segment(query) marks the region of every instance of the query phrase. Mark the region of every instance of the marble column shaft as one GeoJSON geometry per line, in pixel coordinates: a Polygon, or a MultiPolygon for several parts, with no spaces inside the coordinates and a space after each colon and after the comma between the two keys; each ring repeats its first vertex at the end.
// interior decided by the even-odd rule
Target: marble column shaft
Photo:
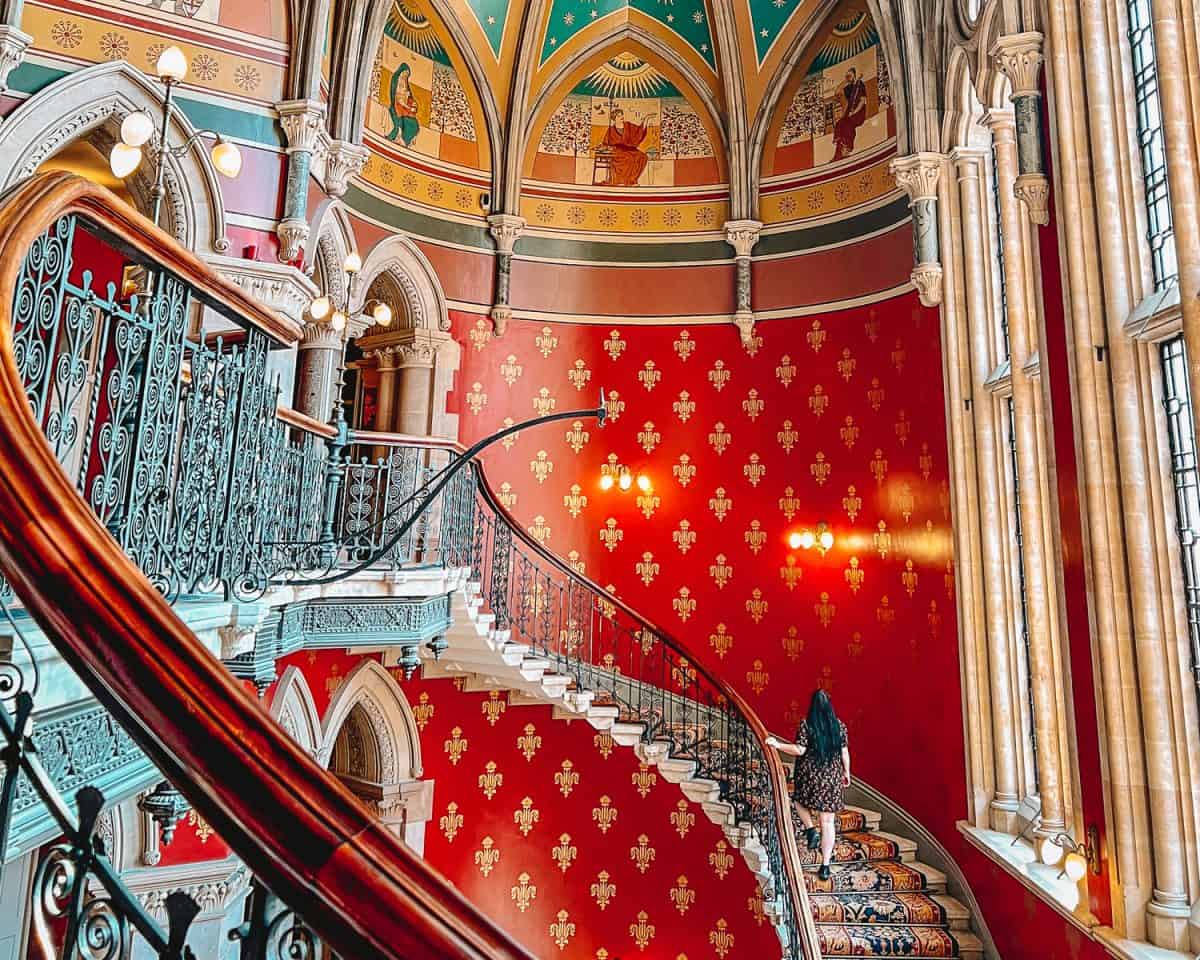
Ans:
{"type": "Polygon", "coordinates": [[[1039,327],[1028,284],[1026,247],[1031,238],[1025,212],[1018,203],[1012,189],[1017,162],[1013,127],[1004,124],[992,126],[998,174],[1009,336],[1011,348],[1011,375],[1017,452],[1017,477],[1022,513],[1027,629],[1029,637],[1029,668],[1033,691],[1033,707],[1042,816],[1042,833],[1063,832],[1067,826],[1066,789],[1060,744],[1061,731],[1054,631],[1058,608],[1053,591],[1052,544],[1048,541],[1042,479],[1047,467],[1042,457],[1040,387],[1025,368],[1039,353],[1039,327]]]}
{"type": "MultiPolygon", "coordinates": [[[[1000,488],[1003,474],[1002,433],[997,424],[997,401],[983,385],[996,367],[996,322],[987,293],[991,251],[984,238],[990,239],[989,220],[983,200],[985,193],[986,155],[983,151],[958,149],[952,156],[957,172],[960,195],[965,296],[969,330],[970,364],[976,443],[978,508],[983,517],[999,517],[1006,512],[1000,488]]],[[[999,523],[983,522],[982,526],[981,565],[986,612],[986,631],[991,694],[995,792],[991,805],[993,828],[1006,831],[1011,829],[1019,800],[1018,759],[1019,699],[1014,699],[1016,683],[1012,660],[1009,597],[1005,594],[1012,577],[1005,567],[1006,552],[999,523]]]]}

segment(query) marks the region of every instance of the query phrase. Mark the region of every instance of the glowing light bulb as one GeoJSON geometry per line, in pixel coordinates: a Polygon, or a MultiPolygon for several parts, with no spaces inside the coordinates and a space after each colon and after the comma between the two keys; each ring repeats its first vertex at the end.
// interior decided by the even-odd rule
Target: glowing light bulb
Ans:
{"type": "Polygon", "coordinates": [[[391,324],[393,317],[392,311],[388,304],[382,302],[375,305],[372,311],[372,317],[377,325],[386,327],[391,324]]]}
{"type": "Polygon", "coordinates": [[[803,539],[801,534],[797,532],[792,532],[788,538],[788,545],[791,549],[796,550],[803,548],[803,539]]]}
{"type": "Polygon", "coordinates": [[[1086,858],[1077,852],[1072,852],[1066,856],[1064,867],[1064,871],[1069,879],[1073,882],[1077,883],[1085,877],[1088,866],[1086,858]]]}
{"type": "Polygon", "coordinates": [[[231,142],[222,139],[212,148],[211,157],[214,165],[218,172],[227,178],[234,179],[240,174],[242,167],[242,156],[238,147],[231,142]]]}
{"type": "Polygon", "coordinates": [[[143,155],[140,148],[119,141],[113,148],[110,154],[110,168],[115,177],[123,180],[137,170],[141,163],[143,155]]]}
{"type": "Polygon", "coordinates": [[[156,73],[160,79],[173,81],[177,82],[183,80],[186,75],[188,66],[186,57],[180,48],[172,45],[165,49],[160,55],[156,64],[156,73]]]}
{"type": "Polygon", "coordinates": [[[819,543],[822,549],[823,550],[828,551],[832,546],[834,542],[834,536],[830,531],[824,530],[819,535],[819,543]]]}
{"type": "Polygon", "coordinates": [[[360,271],[363,265],[361,257],[357,251],[351,251],[346,257],[344,263],[344,269],[346,273],[354,274],[360,271]]]}
{"type": "Polygon", "coordinates": [[[329,296],[321,296],[313,301],[310,306],[309,311],[312,318],[319,321],[325,318],[330,312],[332,308],[332,304],[329,296]]]}
{"type": "Polygon", "coordinates": [[[804,530],[799,535],[799,544],[801,548],[807,550],[812,548],[817,540],[811,530],[804,530]]]}
{"type": "Polygon", "coordinates": [[[340,310],[334,312],[330,320],[330,325],[333,330],[341,332],[346,327],[347,319],[345,314],[340,310]]]}
{"type": "Polygon", "coordinates": [[[618,485],[622,491],[628,491],[632,486],[634,481],[632,475],[627,470],[623,470],[619,476],[618,485]]]}
{"type": "Polygon", "coordinates": [[[605,491],[611,490],[614,485],[614,480],[611,474],[604,474],[600,479],[599,484],[601,489],[605,491]]]}
{"type": "Polygon", "coordinates": [[[1064,848],[1055,842],[1054,838],[1045,838],[1041,843],[1040,850],[1042,862],[1047,865],[1051,866],[1055,866],[1061,862],[1065,853],[1064,848]]]}
{"type": "Polygon", "coordinates": [[[637,478],[637,487],[643,492],[649,492],[653,486],[650,479],[646,474],[640,474],[637,478]]]}
{"type": "Polygon", "coordinates": [[[136,110],[125,117],[122,122],[120,131],[121,141],[131,147],[141,147],[150,139],[154,131],[154,122],[150,115],[144,110],[136,110]]]}

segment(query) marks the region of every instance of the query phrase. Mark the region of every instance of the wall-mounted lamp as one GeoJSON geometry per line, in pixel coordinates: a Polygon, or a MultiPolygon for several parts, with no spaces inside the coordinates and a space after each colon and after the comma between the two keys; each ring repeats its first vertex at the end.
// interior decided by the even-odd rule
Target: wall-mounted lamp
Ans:
{"type": "Polygon", "coordinates": [[[1092,875],[1099,875],[1101,871],[1098,828],[1094,825],[1087,828],[1087,841],[1081,845],[1065,832],[1043,839],[1040,849],[1042,862],[1052,867],[1062,863],[1059,878],[1065,876],[1073,882],[1078,884],[1090,869],[1092,875]]]}
{"type": "MultiPolygon", "coordinates": [[[[174,87],[185,78],[188,66],[186,57],[178,46],[170,46],[158,57],[155,73],[165,86],[161,121],[160,148],[157,154],[155,181],[152,194],[154,200],[153,221],[158,223],[165,191],[165,166],[167,157],[179,158],[185,154],[201,136],[213,136],[217,141],[210,154],[213,165],[220,174],[231,179],[239,176],[242,166],[242,156],[237,146],[211,130],[196,131],[183,145],[172,147],[166,142],[173,103],[174,87]]],[[[125,179],[138,169],[143,159],[143,148],[154,134],[156,120],[146,109],[138,109],[125,117],[120,127],[120,139],[110,152],[110,169],[118,179],[125,179]]]]}
{"type": "Polygon", "coordinates": [[[599,483],[600,489],[604,491],[612,490],[614,486],[624,493],[636,486],[643,494],[652,491],[653,485],[648,475],[640,473],[635,477],[628,467],[623,465],[618,465],[614,468],[607,468],[601,476],[599,483]]]}
{"type": "Polygon", "coordinates": [[[833,533],[825,521],[820,521],[814,529],[807,528],[791,533],[788,538],[788,546],[794,550],[808,550],[815,547],[822,556],[831,549],[835,542],[833,533]]]}
{"type": "MultiPolygon", "coordinates": [[[[339,305],[334,303],[333,297],[326,293],[313,300],[309,308],[309,315],[319,323],[327,318],[332,329],[339,332],[345,329],[347,322],[348,303],[339,305]]],[[[388,304],[377,300],[369,300],[363,307],[364,314],[369,312],[375,324],[386,328],[391,324],[394,314],[388,304]]],[[[347,300],[349,299],[349,291],[353,277],[361,271],[363,264],[360,254],[356,251],[350,251],[343,262],[343,269],[349,281],[345,284],[347,300]]]]}

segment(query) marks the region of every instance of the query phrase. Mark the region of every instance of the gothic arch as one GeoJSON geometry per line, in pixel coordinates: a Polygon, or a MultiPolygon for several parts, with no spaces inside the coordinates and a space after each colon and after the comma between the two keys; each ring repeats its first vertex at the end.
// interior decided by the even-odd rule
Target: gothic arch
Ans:
{"type": "MultiPolygon", "coordinates": [[[[749,136],[749,196],[753,199],[752,209],[758,210],[758,195],[767,143],[776,115],[785,102],[785,93],[790,97],[795,87],[795,75],[811,61],[810,49],[845,0],[821,0],[801,29],[792,37],[788,48],[769,84],[751,124],[749,136]]],[[[867,0],[866,7],[879,34],[881,48],[892,73],[892,94],[897,127],[897,153],[903,155],[909,151],[912,138],[908,123],[910,104],[907,75],[899,69],[906,60],[898,39],[896,26],[889,13],[889,0],[867,0]]]]}
{"type": "Polygon", "coordinates": [[[399,235],[391,235],[374,247],[365,260],[351,300],[352,313],[360,311],[371,287],[382,274],[386,273],[403,294],[402,302],[390,304],[399,318],[407,320],[408,326],[414,330],[435,331],[449,331],[450,324],[445,297],[435,269],[413,241],[399,235]]]}
{"type": "Polygon", "coordinates": [[[317,760],[329,769],[335,761],[366,772],[361,778],[387,787],[420,779],[422,775],[421,747],[418,728],[410,706],[396,681],[376,660],[363,662],[350,673],[329,704],[321,729],[321,742],[317,760]],[[348,723],[364,750],[362,757],[351,762],[338,745],[339,736],[348,723]]]}
{"type": "Polygon", "coordinates": [[[985,109],[981,104],[971,76],[971,62],[966,52],[959,46],[951,52],[948,59],[945,100],[946,105],[943,130],[943,146],[946,151],[959,147],[986,146],[990,144],[990,134],[981,127],[985,109]]]}
{"type": "Polygon", "coordinates": [[[271,704],[270,714],[303,750],[311,755],[316,755],[323,739],[320,719],[311,691],[301,670],[294,666],[288,666],[277,685],[271,704]]]}
{"type": "MultiPolygon", "coordinates": [[[[5,189],[35,173],[40,165],[68,144],[81,139],[89,141],[106,155],[118,137],[122,119],[134,110],[145,109],[154,117],[162,114],[161,86],[126,61],[111,61],[77,70],[29,98],[0,125],[0,189],[5,189]]],[[[181,158],[168,157],[166,172],[165,227],[183,246],[198,252],[224,252],[229,248],[221,188],[204,141],[198,139],[181,158]]],[[[151,156],[129,181],[130,190],[142,209],[150,209],[151,156]]],[[[172,144],[183,144],[197,131],[181,110],[174,109],[168,132],[172,144]]],[[[150,144],[157,144],[157,132],[150,144]]]]}
{"type": "Polygon", "coordinates": [[[353,225],[344,204],[339,199],[325,199],[314,212],[309,234],[304,246],[304,261],[319,289],[329,294],[339,303],[347,303],[349,291],[345,287],[344,263],[348,254],[357,249],[353,225]]]}

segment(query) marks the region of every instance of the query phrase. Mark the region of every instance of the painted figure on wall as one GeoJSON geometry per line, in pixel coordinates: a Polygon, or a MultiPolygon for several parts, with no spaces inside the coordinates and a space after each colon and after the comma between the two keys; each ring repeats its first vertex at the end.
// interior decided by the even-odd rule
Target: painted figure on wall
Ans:
{"type": "Polygon", "coordinates": [[[844,104],[841,116],[836,122],[834,128],[834,161],[840,160],[853,151],[857,132],[867,118],[867,90],[865,82],[860,78],[855,68],[851,67],[846,74],[845,83],[842,89],[844,104]]]}
{"type": "Polygon", "coordinates": [[[615,105],[610,112],[610,121],[601,146],[597,151],[597,169],[603,169],[600,158],[607,159],[607,176],[602,185],[624,187],[636,185],[648,163],[649,155],[639,148],[647,136],[653,121],[657,118],[657,114],[650,114],[639,124],[625,119],[623,110],[615,105]]]}
{"type": "Polygon", "coordinates": [[[406,147],[411,145],[420,130],[420,124],[418,118],[418,105],[410,85],[411,69],[407,63],[401,63],[393,73],[390,88],[389,111],[393,126],[387,136],[390,140],[402,142],[406,147]]]}

